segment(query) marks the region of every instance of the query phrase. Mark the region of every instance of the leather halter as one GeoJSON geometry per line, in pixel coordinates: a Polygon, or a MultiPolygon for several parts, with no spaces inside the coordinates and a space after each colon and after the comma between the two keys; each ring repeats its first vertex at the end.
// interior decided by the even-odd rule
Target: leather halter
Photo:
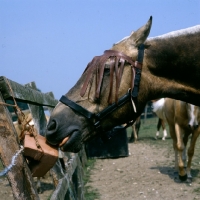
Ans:
{"type": "MultiPolygon", "coordinates": [[[[88,119],[93,125],[95,129],[95,131],[100,132],[104,132],[107,130],[103,130],[101,125],[101,121],[105,119],[108,115],[119,108],[125,104],[129,101],[130,101],[134,102],[137,106],[137,99],[138,93],[141,74],[143,58],[144,56],[144,44],[141,44],[138,48],[138,56],[137,61],[134,62],[131,57],[128,56],[120,52],[112,50],[107,50],[103,53],[106,54],[107,59],[114,56],[117,57],[121,58],[131,65],[132,69],[133,69],[134,75],[132,82],[134,83],[132,88],[123,96],[116,102],[110,105],[103,110],[96,114],[91,112],[74,102],[69,99],[65,96],[63,95],[60,99],[59,101],[68,106],[73,110],[88,119]]],[[[85,86],[83,84],[82,92],[83,95],[85,91],[85,86]]],[[[132,121],[127,123],[129,125],[133,123],[132,121]]],[[[88,65],[86,69],[84,72],[88,69],[88,65]]],[[[135,111],[135,115],[136,117],[136,113],[135,111]]]]}

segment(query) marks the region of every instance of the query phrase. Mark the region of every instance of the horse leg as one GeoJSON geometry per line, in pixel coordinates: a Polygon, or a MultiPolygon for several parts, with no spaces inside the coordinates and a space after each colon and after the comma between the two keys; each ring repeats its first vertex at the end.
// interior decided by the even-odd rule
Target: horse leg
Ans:
{"type": "Polygon", "coordinates": [[[134,141],[136,144],[136,142],[138,138],[136,127],[136,125],[135,123],[133,131],[134,135],[134,141]]]}
{"type": "Polygon", "coordinates": [[[182,154],[182,159],[184,163],[184,168],[188,167],[187,166],[187,159],[186,150],[187,152],[186,145],[185,147],[182,154]]]}
{"type": "Polygon", "coordinates": [[[159,135],[159,131],[162,123],[160,118],[158,118],[157,129],[156,135],[155,139],[157,140],[159,135]]]}
{"type": "Polygon", "coordinates": [[[161,123],[163,130],[163,135],[162,140],[165,140],[166,136],[167,138],[167,133],[165,121],[161,119],[161,123]]]}
{"type": "Polygon", "coordinates": [[[136,123],[136,128],[137,138],[138,140],[139,131],[141,124],[141,117],[138,117],[136,123]]]}
{"type": "Polygon", "coordinates": [[[132,141],[136,142],[137,140],[137,136],[136,125],[136,121],[135,121],[132,126],[132,131],[131,136],[129,140],[130,142],[134,142],[132,141]]]}
{"type": "Polygon", "coordinates": [[[135,134],[135,125],[136,121],[132,124],[131,128],[132,126],[131,138],[130,136],[129,142],[134,142],[136,132],[135,134]]]}
{"type": "Polygon", "coordinates": [[[178,162],[179,174],[179,178],[182,182],[183,181],[187,180],[187,174],[184,168],[184,163],[182,157],[184,148],[185,148],[184,142],[183,141],[184,129],[182,129],[176,122],[175,124],[175,129],[177,141],[177,145],[178,157],[178,162]]]}
{"type": "Polygon", "coordinates": [[[132,130],[131,135],[129,141],[129,142],[133,142],[134,140],[134,124],[130,127],[132,127],[132,130]]]}
{"type": "Polygon", "coordinates": [[[184,145],[185,147],[183,151],[182,157],[184,164],[185,169],[187,166],[187,153],[186,155],[187,150],[187,146],[188,140],[190,133],[189,134],[185,134],[183,138],[184,145]]]}
{"type": "Polygon", "coordinates": [[[188,149],[188,157],[187,170],[186,168],[188,178],[192,179],[191,170],[191,164],[194,153],[194,150],[197,138],[199,137],[199,133],[198,129],[196,130],[195,130],[193,134],[192,135],[192,136],[189,148],[188,149]]]}
{"type": "Polygon", "coordinates": [[[177,142],[175,130],[173,125],[169,124],[169,129],[170,133],[173,143],[174,152],[175,160],[175,167],[174,165],[175,171],[175,175],[177,173],[178,175],[178,157],[177,142]]]}

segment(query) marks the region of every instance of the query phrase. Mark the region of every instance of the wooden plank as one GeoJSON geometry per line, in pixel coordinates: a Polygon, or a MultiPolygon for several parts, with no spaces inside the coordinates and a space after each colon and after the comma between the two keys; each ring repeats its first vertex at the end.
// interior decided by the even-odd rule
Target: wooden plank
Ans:
{"type": "MultiPolygon", "coordinates": [[[[59,159],[54,166],[50,171],[53,178],[54,184],[57,187],[53,194],[51,199],[70,199],[74,200],[78,199],[82,200],[84,199],[83,186],[84,188],[83,179],[83,170],[81,162],[78,154],[71,154],[70,160],[68,162],[67,172],[65,175],[62,169],[59,159]]],[[[16,100],[23,102],[28,103],[29,108],[33,117],[34,123],[36,126],[36,128],[41,135],[45,135],[46,127],[46,120],[43,106],[47,106],[50,113],[54,110],[53,109],[58,102],[58,101],[54,99],[54,96],[52,92],[44,94],[39,92],[35,90],[37,85],[33,82],[32,82],[24,86],[13,81],[9,80],[12,89],[16,100]]],[[[12,99],[12,94],[9,87],[7,83],[7,79],[4,77],[0,77],[0,90],[2,93],[4,99],[12,99]]],[[[33,182],[29,169],[26,164],[24,170],[29,172],[30,177],[28,184],[30,186],[33,182]]],[[[39,198],[37,192],[34,198],[32,196],[25,199],[36,199],[39,198]]],[[[18,191],[15,183],[13,189],[18,191]]],[[[19,180],[15,180],[18,185],[19,180]]],[[[83,158],[85,161],[84,157],[85,155],[83,154],[83,158]]],[[[17,197],[18,200],[22,198],[17,197]]],[[[33,190],[36,191],[35,187],[33,190]]],[[[30,194],[31,195],[31,192],[27,192],[30,194]]]]}
{"type": "Polygon", "coordinates": [[[84,144],[82,148],[78,154],[79,154],[79,159],[80,157],[81,164],[83,167],[83,169],[86,165],[87,161],[87,157],[85,149],[85,145],[84,144]]]}
{"type": "MultiPolygon", "coordinates": [[[[47,92],[49,93],[44,93],[47,95],[53,98],[54,100],[55,98],[53,92],[47,92]]],[[[48,107],[48,109],[51,115],[52,111],[53,113],[53,108],[52,107],[48,107]]],[[[57,103],[58,103],[58,102],[57,101],[57,103]]]]}
{"type": "Polygon", "coordinates": [[[77,200],[77,198],[76,198],[74,193],[73,192],[71,185],[72,184],[70,180],[70,178],[67,174],[64,178],[60,179],[58,185],[56,189],[52,195],[50,200],[63,200],[68,199],[73,200],[77,200]]]}
{"type": "MultiPolygon", "coordinates": [[[[44,110],[42,106],[32,105],[33,104],[28,104],[29,109],[30,109],[36,129],[40,135],[45,136],[46,131],[47,121],[45,115],[44,110]]],[[[63,171],[59,160],[57,160],[57,161],[53,167],[51,168],[50,173],[52,177],[53,181],[55,187],[57,187],[59,180],[60,179],[64,177],[64,173],[63,171]]],[[[37,90],[37,86],[36,86],[35,82],[32,82],[25,85],[27,87],[33,88],[31,89],[37,90]]],[[[54,96],[52,92],[47,95],[52,96],[50,97],[54,98],[54,96]]],[[[48,106],[49,111],[51,112],[53,108],[49,108],[48,106]]]]}
{"type": "Polygon", "coordinates": [[[34,126],[39,134],[43,136],[45,136],[46,131],[47,121],[45,116],[44,111],[42,106],[37,106],[30,104],[28,104],[28,106],[30,110],[31,114],[33,118],[34,124],[34,126]]]}
{"type": "MultiPolygon", "coordinates": [[[[9,80],[9,82],[14,93],[14,97],[19,101],[29,103],[35,105],[39,105],[53,107],[59,102],[50,96],[51,95],[45,94],[40,92],[30,88],[31,87],[26,87],[22,85],[11,80],[9,80]]],[[[0,77],[0,90],[2,94],[4,99],[12,99],[12,95],[7,83],[6,78],[7,77],[1,76],[0,77]]]]}
{"type": "MultiPolygon", "coordinates": [[[[47,122],[44,111],[43,106],[39,106],[30,104],[28,104],[29,109],[33,118],[34,124],[34,126],[39,134],[43,136],[45,136],[46,130],[47,122]]],[[[35,82],[32,82],[27,84],[24,86],[31,88],[35,90],[37,90],[37,88],[35,82]]]]}
{"type": "MultiPolygon", "coordinates": [[[[56,187],[58,186],[59,182],[59,180],[63,178],[65,175],[65,174],[62,168],[61,164],[59,160],[57,160],[56,164],[51,168],[50,173],[53,179],[54,185],[56,187]]],[[[54,100],[54,96],[53,92],[49,92],[45,94],[53,98],[54,100]]],[[[52,113],[53,109],[53,107],[49,107],[46,109],[48,109],[50,114],[52,113]]]]}
{"type": "Polygon", "coordinates": [[[84,193],[82,192],[80,192],[80,190],[83,189],[83,185],[82,176],[83,172],[79,171],[83,169],[78,169],[78,173],[80,173],[78,179],[80,182],[81,180],[81,185],[79,185],[81,188],[81,189],[79,188],[79,191],[77,191],[76,191],[74,186],[71,180],[74,173],[78,166],[82,167],[81,164],[78,153],[77,155],[76,153],[69,161],[68,163],[69,163],[66,173],[65,177],[59,180],[59,181],[58,185],[56,189],[52,195],[51,199],[49,200],[66,199],[62,197],[67,194],[67,190],[69,190],[69,194],[71,199],[75,199],[84,200],[84,193]],[[82,198],[77,198],[77,194],[80,197],[82,198]]]}
{"type": "MultiPolygon", "coordinates": [[[[29,199],[32,200],[39,200],[39,197],[36,191],[37,191],[30,171],[24,158],[22,155],[19,155],[12,169],[8,172],[7,177],[12,189],[13,193],[14,199],[21,200],[29,199]]],[[[8,166],[11,162],[12,157],[19,149],[19,145],[16,132],[10,116],[9,112],[5,106],[0,105],[0,157],[4,166],[8,166]]],[[[4,102],[4,100],[0,92],[0,102],[4,102]]]]}
{"type": "Polygon", "coordinates": [[[54,166],[51,168],[50,173],[53,179],[54,185],[56,188],[58,184],[60,179],[62,179],[65,175],[65,174],[62,169],[61,163],[60,163],[59,159],[58,159],[54,166]]]}

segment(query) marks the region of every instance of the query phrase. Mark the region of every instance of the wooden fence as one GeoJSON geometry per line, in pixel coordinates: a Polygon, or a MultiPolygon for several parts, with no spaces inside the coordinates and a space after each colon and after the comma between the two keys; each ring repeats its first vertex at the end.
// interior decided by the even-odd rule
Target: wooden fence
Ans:
{"type": "MultiPolygon", "coordinates": [[[[13,81],[9,80],[9,85],[6,77],[0,76],[0,102],[5,102],[8,100],[12,100],[12,93],[9,86],[10,85],[12,89],[14,98],[19,102],[27,103],[33,118],[35,126],[37,130],[41,135],[45,135],[46,126],[47,124],[45,116],[44,107],[45,107],[49,110],[50,114],[58,101],[54,99],[53,93],[42,93],[36,90],[36,85],[34,82],[24,85],[19,84],[13,81]]],[[[84,149],[77,154],[67,153],[64,154],[64,160],[67,165],[66,168],[66,172],[63,171],[59,159],[54,166],[50,171],[50,173],[52,176],[52,182],[55,186],[55,189],[51,197],[51,200],[80,200],[84,199],[83,167],[86,163],[86,155],[84,149]]],[[[30,171],[26,161],[22,154],[17,159],[17,160],[13,168],[8,172],[7,177],[9,182],[12,189],[14,199],[21,200],[21,199],[26,200],[24,199],[36,200],[40,199],[38,194],[30,171]]],[[[13,156],[20,148],[19,140],[15,129],[13,125],[12,119],[11,115],[6,106],[0,105],[0,157],[3,165],[6,167],[10,164],[13,156]]]]}

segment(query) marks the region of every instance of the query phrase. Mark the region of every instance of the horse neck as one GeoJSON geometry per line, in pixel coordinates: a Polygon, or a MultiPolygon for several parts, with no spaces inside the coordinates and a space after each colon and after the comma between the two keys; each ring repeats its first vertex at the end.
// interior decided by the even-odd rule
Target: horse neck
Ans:
{"type": "Polygon", "coordinates": [[[200,100],[200,82],[199,80],[200,76],[198,72],[200,65],[200,47],[196,44],[200,44],[200,27],[198,32],[189,35],[185,34],[174,37],[170,37],[152,38],[146,42],[151,45],[145,52],[145,57],[143,71],[143,76],[146,81],[146,85],[152,85],[149,89],[152,94],[149,98],[154,99],[164,97],[168,97],[190,102],[194,104],[199,104],[200,100]]]}
{"type": "MultiPolygon", "coordinates": [[[[191,77],[195,78],[199,78],[196,73],[200,66],[200,48],[198,44],[200,43],[200,29],[199,32],[194,33],[189,35],[180,35],[176,37],[166,37],[156,38],[149,40],[151,47],[147,49],[146,54],[148,60],[151,60],[150,64],[148,67],[150,71],[154,74],[168,78],[172,78],[180,81],[181,82],[185,83],[185,79],[192,87],[194,85],[194,81],[191,77]]],[[[200,83],[198,80],[196,86],[200,87],[200,83]]]]}

